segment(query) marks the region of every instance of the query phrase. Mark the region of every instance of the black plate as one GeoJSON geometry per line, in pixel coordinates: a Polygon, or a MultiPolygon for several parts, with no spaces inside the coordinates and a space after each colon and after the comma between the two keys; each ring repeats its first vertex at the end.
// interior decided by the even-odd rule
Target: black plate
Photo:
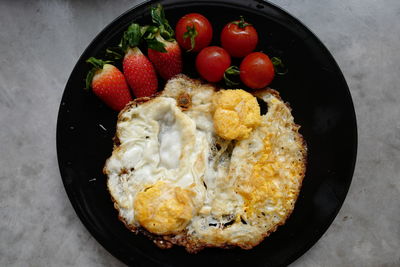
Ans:
{"type": "Polygon", "coordinates": [[[293,213],[285,224],[258,246],[248,251],[237,249],[230,250],[216,249],[207,249],[195,255],[189,255],[181,246],[168,250],[161,250],[145,237],[131,233],[118,219],[106,187],[106,178],[102,173],[102,168],[106,159],[111,154],[117,114],[106,107],[93,94],[82,91],[85,76],[90,67],[84,61],[91,56],[101,56],[105,48],[117,44],[124,29],[133,21],[145,24],[149,23],[149,5],[156,2],[151,1],[133,8],[115,20],[100,33],[85,51],[77,63],[69,79],[60,105],[57,128],[57,148],[59,165],[64,185],[71,202],[79,217],[90,232],[108,251],[127,264],[139,266],[159,265],[172,266],[209,266],[213,264],[221,266],[276,266],[289,264],[303,254],[322,236],[334,219],[344,200],[350,185],[355,164],[357,145],[356,119],[351,97],[343,75],[331,55],[321,42],[303,25],[289,14],[274,5],[260,1],[196,1],[184,2],[173,0],[162,1],[170,23],[174,25],[179,17],[190,12],[198,12],[207,16],[214,26],[214,44],[218,44],[218,35],[224,24],[242,15],[255,25],[261,38],[259,48],[272,56],[280,56],[287,64],[289,71],[287,75],[276,78],[271,86],[279,91],[284,100],[291,104],[296,122],[302,126],[301,131],[308,145],[308,168],[301,192],[293,213]]]}

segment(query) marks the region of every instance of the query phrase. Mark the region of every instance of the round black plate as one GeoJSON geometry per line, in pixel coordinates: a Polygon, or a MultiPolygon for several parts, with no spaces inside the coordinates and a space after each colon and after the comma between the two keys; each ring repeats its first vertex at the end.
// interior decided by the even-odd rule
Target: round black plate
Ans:
{"type": "Polygon", "coordinates": [[[274,5],[260,1],[223,0],[219,1],[187,1],[168,0],[163,2],[167,17],[173,26],[182,15],[191,12],[198,12],[207,16],[214,26],[214,44],[218,44],[218,36],[224,24],[243,15],[256,26],[261,40],[258,49],[264,51],[271,56],[280,56],[289,68],[288,74],[282,77],[277,77],[271,86],[279,91],[283,99],[290,103],[296,123],[301,124],[301,131],[308,145],[308,166],[302,189],[293,213],[285,224],[258,246],[251,250],[234,249],[230,250],[216,249],[206,249],[195,255],[188,254],[182,247],[175,247],[169,250],[161,250],[145,237],[131,233],[118,219],[106,187],[106,178],[102,173],[104,162],[111,154],[117,114],[109,109],[91,93],[83,90],[85,76],[90,67],[84,61],[91,56],[102,56],[106,47],[118,44],[121,34],[131,22],[136,21],[142,24],[150,24],[149,5],[156,3],[151,1],[140,5],[130,10],[115,20],[100,33],[85,51],[77,63],[67,83],[60,107],[57,128],[57,147],[59,166],[66,191],[79,217],[90,232],[103,246],[115,256],[129,265],[144,266],[160,265],[169,266],[208,266],[212,265],[225,266],[279,266],[291,263],[311,247],[327,229],[337,214],[344,200],[350,185],[355,164],[357,145],[356,119],[351,97],[343,75],[331,55],[321,42],[303,25],[289,14],[274,5]]]}

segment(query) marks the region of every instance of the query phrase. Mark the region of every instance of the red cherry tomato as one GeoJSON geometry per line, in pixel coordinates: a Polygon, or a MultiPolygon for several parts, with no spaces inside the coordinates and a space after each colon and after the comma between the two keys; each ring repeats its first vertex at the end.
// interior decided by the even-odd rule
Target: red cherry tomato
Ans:
{"type": "Polygon", "coordinates": [[[180,46],[186,50],[194,51],[197,52],[206,47],[210,44],[212,37],[213,32],[211,23],[209,22],[207,18],[200,14],[196,13],[191,13],[182,17],[177,23],[175,31],[176,39],[180,46]]]}
{"type": "Polygon", "coordinates": [[[266,54],[259,52],[255,52],[246,56],[242,61],[240,65],[240,78],[243,83],[247,86],[253,89],[258,89],[263,88],[271,83],[273,79],[275,74],[273,65],[270,59],[266,54]]]}
{"type": "Polygon", "coordinates": [[[221,33],[221,44],[223,48],[225,48],[232,57],[243,57],[247,55],[253,51],[256,47],[258,42],[258,35],[256,29],[250,24],[244,21],[243,17],[241,17],[241,20],[228,23],[223,29],[221,33]]]}
{"type": "Polygon", "coordinates": [[[220,47],[216,46],[207,47],[200,51],[196,58],[196,68],[199,74],[206,80],[210,82],[216,82],[220,81],[223,77],[225,70],[231,65],[231,60],[230,56],[227,51],[220,47]]]}

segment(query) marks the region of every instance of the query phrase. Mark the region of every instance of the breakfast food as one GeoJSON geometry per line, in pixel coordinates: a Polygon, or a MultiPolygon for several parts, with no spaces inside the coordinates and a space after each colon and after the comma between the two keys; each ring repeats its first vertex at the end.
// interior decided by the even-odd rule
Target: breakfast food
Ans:
{"type": "Polygon", "coordinates": [[[215,131],[217,135],[227,140],[231,140],[235,139],[239,140],[248,138],[250,134],[261,122],[260,108],[255,97],[246,91],[240,90],[221,90],[213,96],[214,107],[213,118],[215,131]]]}
{"type": "Polygon", "coordinates": [[[183,65],[181,51],[180,47],[174,38],[174,31],[165,17],[164,11],[161,5],[159,4],[155,7],[151,7],[151,13],[152,19],[158,26],[152,26],[149,34],[145,34],[145,38],[148,44],[148,57],[161,77],[165,80],[167,80],[182,72],[183,65]]]}
{"type": "Polygon", "coordinates": [[[245,57],[242,61],[240,65],[240,78],[243,83],[247,86],[252,89],[260,89],[265,87],[271,83],[275,75],[274,65],[270,59],[267,55],[261,52],[253,52],[245,57]]]}
{"type": "Polygon", "coordinates": [[[94,94],[98,97],[111,108],[117,111],[121,111],[132,99],[128,85],[124,76],[118,68],[110,64],[106,61],[100,60],[92,57],[86,61],[94,66],[89,72],[86,78],[86,89],[91,88],[94,94]]]}
{"type": "Polygon", "coordinates": [[[216,46],[210,46],[201,50],[199,54],[197,55],[195,63],[197,72],[199,73],[202,78],[210,82],[216,82],[220,81],[224,77],[224,73],[229,67],[231,63],[231,58],[229,54],[223,48],[216,46]]]}
{"type": "MultiPolygon", "coordinates": [[[[118,46],[106,48],[106,56],[118,60],[122,58],[123,76],[135,97],[151,97],[159,90],[157,74],[166,81],[183,72],[183,61],[181,49],[198,53],[194,62],[198,74],[206,81],[216,83],[223,80],[228,88],[236,87],[240,85],[239,79],[246,86],[251,89],[263,89],[271,83],[275,75],[275,67],[279,76],[287,73],[287,69],[280,58],[273,57],[271,61],[268,56],[261,52],[251,52],[256,48],[258,41],[258,33],[253,25],[245,21],[242,15],[239,20],[228,22],[221,32],[221,47],[213,45],[209,46],[212,40],[213,30],[212,26],[206,17],[198,13],[187,14],[180,18],[176,25],[176,41],[174,30],[167,20],[162,5],[151,6],[150,12],[152,24],[142,26],[134,22],[126,29],[118,46]],[[240,68],[231,64],[231,57],[243,58],[240,64],[240,68]],[[147,55],[143,54],[139,47],[145,42],[147,46],[147,55]]],[[[100,98],[108,105],[119,112],[123,107],[122,102],[128,103],[125,93],[123,98],[115,93],[100,98]],[[119,103],[110,105],[111,101],[119,103]]],[[[91,83],[94,71],[88,72],[87,84],[91,83]]],[[[217,117],[228,111],[218,110],[217,117]]],[[[114,92],[113,88],[105,88],[110,92],[114,92]]],[[[119,70],[115,68],[114,73],[119,70]]],[[[93,90],[98,96],[97,91],[93,90]]]]}
{"type": "Polygon", "coordinates": [[[175,245],[184,246],[188,252],[196,252],[206,247],[238,247],[249,249],[257,245],[280,225],[284,224],[294,207],[305,174],[306,146],[289,108],[273,89],[259,90],[253,95],[242,90],[217,90],[214,85],[202,83],[180,74],[167,82],[159,96],[135,99],[119,113],[113,151],[103,170],[108,177],[107,186],[120,219],[131,231],[144,233],[160,247],[169,248],[175,245]],[[268,112],[261,116],[257,98],[268,105],[268,112]]]}
{"type": "Polygon", "coordinates": [[[258,34],[254,26],[244,20],[242,16],[239,20],[233,21],[225,25],[221,33],[221,43],[222,47],[226,49],[232,57],[236,57],[240,58],[245,56],[252,52],[256,48],[258,41],[258,34]]]}
{"type": "Polygon", "coordinates": [[[178,43],[184,49],[188,51],[198,52],[202,49],[208,46],[211,42],[213,33],[213,29],[211,24],[207,18],[201,14],[197,13],[191,13],[185,15],[177,22],[175,30],[178,43]]]}
{"type": "Polygon", "coordinates": [[[167,80],[178,74],[182,73],[182,61],[181,50],[179,46],[175,40],[168,41],[164,40],[161,36],[157,36],[159,42],[162,42],[166,51],[165,52],[161,52],[154,49],[148,48],[148,56],[150,60],[153,64],[159,75],[165,80],[167,80]]]}
{"type": "Polygon", "coordinates": [[[140,27],[137,23],[132,23],[124,33],[124,35],[121,41],[121,47],[125,54],[122,63],[123,68],[123,72],[129,85],[133,92],[136,97],[141,97],[150,96],[156,92],[158,87],[158,82],[156,72],[153,65],[149,60],[142,52],[138,46],[140,41],[140,27]]]}
{"type": "Polygon", "coordinates": [[[117,50],[109,49],[117,59],[122,59],[123,74],[109,62],[91,58],[87,61],[95,66],[88,74],[87,84],[93,88],[93,92],[112,108],[119,112],[112,155],[107,159],[103,171],[107,177],[107,186],[120,219],[132,232],[145,234],[161,248],[168,248],[179,245],[194,253],[206,247],[237,248],[249,249],[257,245],[280,225],[284,224],[294,207],[305,173],[307,148],[287,104],[283,102],[277,91],[265,88],[274,78],[274,65],[267,55],[260,52],[252,52],[259,41],[254,27],[242,19],[227,24],[221,36],[222,47],[209,45],[212,39],[212,26],[204,16],[194,13],[183,16],[176,25],[177,40],[174,39],[174,31],[166,19],[162,5],[151,8],[152,25],[131,24],[124,33],[117,50]],[[181,48],[198,53],[194,63],[198,74],[208,82],[220,82],[223,78],[229,87],[240,85],[231,78],[237,75],[248,88],[260,90],[250,92],[240,89],[225,90],[181,74],[183,67],[181,48]],[[167,81],[164,90],[159,92],[157,74],[167,81]],[[231,57],[243,57],[239,68],[231,65],[231,57]],[[258,102],[264,102],[269,108],[264,115],[258,102]],[[147,46],[147,56],[140,49],[145,42],[147,46]],[[132,102],[129,87],[136,98],[132,102]]]}

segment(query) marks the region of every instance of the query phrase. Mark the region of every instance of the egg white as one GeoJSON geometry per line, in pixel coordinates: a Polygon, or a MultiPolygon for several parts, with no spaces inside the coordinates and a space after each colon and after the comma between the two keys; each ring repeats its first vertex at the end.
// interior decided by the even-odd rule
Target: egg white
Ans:
{"type": "Polygon", "coordinates": [[[134,201],[137,194],[158,181],[166,181],[172,185],[192,190],[195,194],[192,200],[196,208],[192,218],[183,231],[172,236],[152,236],[160,247],[169,247],[173,244],[184,245],[189,252],[195,252],[205,247],[224,247],[237,246],[247,249],[254,247],[286,220],[293,209],[305,174],[306,148],[303,138],[298,132],[299,126],[295,124],[290,108],[284,103],[277,92],[272,90],[261,90],[255,95],[268,104],[268,112],[261,117],[261,125],[254,130],[247,139],[236,141],[227,141],[217,136],[214,129],[212,114],[213,110],[212,99],[216,91],[214,86],[190,79],[182,74],[169,81],[160,95],[143,103],[138,101],[133,102],[120,113],[117,126],[115,147],[111,156],[105,164],[104,171],[108,178],[107,185],[120,218],[130,229],[135,231],[142,228],[135,218],[135,210],[134,201]],[[261,179],[255,175],[256,166],[262,169],[265,159],[270,160],[271,177],[261,172],[266,177],[261,177],[263,192],[251,192],[259,190],[253,186],[255,179],[261,179]],[[254,198],[251,213],[247,206],[254,198]],[[260,201],[258,194],[266,194],[260,201]],[[263,153],[268,143],[268,154],[263,153]],[[180,105],[183,96],[185,107],[180,105]]]}

